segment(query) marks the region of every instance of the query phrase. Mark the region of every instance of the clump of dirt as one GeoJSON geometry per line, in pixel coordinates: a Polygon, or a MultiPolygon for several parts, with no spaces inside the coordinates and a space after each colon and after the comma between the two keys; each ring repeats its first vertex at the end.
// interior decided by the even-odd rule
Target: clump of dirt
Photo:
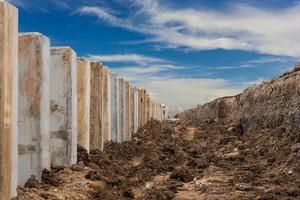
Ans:
{"type": "Polygon", "coordinates": [[[87,150],[80,145],[78,143],[77,148],[77,158],[78,162],[83,162],[87,165],[90,161],[90,158],[88,153],[87,150]]]}
{"type": "Polygon", "coordinates": [[[188,168],[184,167],[183,168],[175,169],[170,176],[171,179],[173,179],[183,182],[191,182],[193,179],[194,178],[191,172],[188,168]]]}
{"type": "Polygon", "coordinates": [[[51,171],[50,171],[46,169],[44,169],[42,175],[42,183],[56,187],[60,185],[61,183],[62,185],[63,180],[57,176],[57,171],[58,170],[54,169],[51,171]]]}
{"type": "Polygon", "coordinates": [[[35,176],[31,176],[27,181],[26,180],[25,187],[30,188],[40,188],[40,185],[38,181],[35,176]]]}

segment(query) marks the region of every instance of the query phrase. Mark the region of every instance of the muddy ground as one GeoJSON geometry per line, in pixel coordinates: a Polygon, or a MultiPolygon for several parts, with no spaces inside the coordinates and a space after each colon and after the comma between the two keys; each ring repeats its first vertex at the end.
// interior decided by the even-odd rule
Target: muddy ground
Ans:
{"type": "Polygon", "coordinates": [[[38,182],[34,177],[29,180],[24,188],[18,188],[18,200],[30,200],[49,199],[53,200],[72,199],[78,199],[82,200],[89,199],[99,200],[138,199],[149,200],[172,199],[181,200],[204,199],[258,199],[262,200],[283,199],[300,199],[300,133],[287,133],[284,129],[280,128],[269,130],[265,129],[255,132],[246,132],[240,127],[225,119],[214,119],[216,120],[195,121],[184,124],[151,121],[134,136],[132,141],[120,144],[112,143],[106,144],[104,152],[92,151],[89,156],[84,149],[79,148],[79,163],[74,165],[70,168],[57,168],[50,171],[44,170],[42,182],[38,182]]]}

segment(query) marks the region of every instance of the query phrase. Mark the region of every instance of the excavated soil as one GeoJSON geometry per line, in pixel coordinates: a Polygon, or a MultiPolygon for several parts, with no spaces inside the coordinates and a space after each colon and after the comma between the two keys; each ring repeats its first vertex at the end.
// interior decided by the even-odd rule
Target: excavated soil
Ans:
{"type": "Polygon", "coordinates": [[[83,148],[78,147],[78,163],[69,168],[55,168],[50,171],[44,170],[41,182],[36,181],[35,177],[31,177],[24,188],[18,188],[18,200],[34,200],[47,199],[51,200],[74,199],[114,200],[123,199],[155,200],[166,199],[186,200],[199,199],[258,199],[262,200],[283,199],[300,199],[300,132],[288,132],[281,128],[260,130],[255,132],[244,132],[240,127],[225,119],[214,119],[216,120],[193,121],[186,124],[162,123],[155,121],[148,122],[144,128],[140,129],[130,142],[125,142],[121,144],[111,143],[106,144],[103,152],[95,150],[90,152],[90,156],[83,148]]]}

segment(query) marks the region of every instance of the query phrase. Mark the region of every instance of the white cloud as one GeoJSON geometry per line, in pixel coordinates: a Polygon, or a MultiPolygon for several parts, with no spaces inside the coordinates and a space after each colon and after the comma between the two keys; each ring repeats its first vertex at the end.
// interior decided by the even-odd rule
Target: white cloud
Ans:
{"type": "Polygon", "coordinates": [[[299,43],[300,41],[300,3],[293,7],[274,10],[257,8],[239,4],[232,7],[226,11],[220,11],[189,8],[180,9],[168,7],[162,3],[166,1],[150,0],[130,0],[138,9],[135,13],[126,18],[117,16],[101,7],[82,7],[78,12],[85,14],[95,15],[100,19],[111,25],[151,35],[155,39],[164,43],[171,47],[179,47],[181,46],[199,50],[203,50],[220,48],[227,49],[237,49],[277,55],[285,55],[299,57],[300,53],[299,43]]]}
{"type": "Polygon", "coordinates": [[[169,70],[169,68],[163,68],[149,67],[145,68],[133,67],[129,67],[125,68],[119,68],[114,70],[121,76],[130,81],[133,85],[147,89],[153,99],[157,101],[165,104],[169,106],[172,113],[182,111],[182,110],[194,107],[198,104],[203,104],[212,100],[219,97],[225,96],[236,95],[248,86],[261,81],[261,80],[250,82],[236,81],[232,81],[224,79],[202,78],[188,78],[166,77],[160,77],[157,73],[165,70],[169,70]]]}
{"type": "Polygon", "coordinates": [[[146,64],[163,62],[163,63],[167,62],[166,60],[158,58],[141,55],[135,54],[115,54],[113,55],[90,55],[89,57],[92,59],[96,59],[100,60],[104,62],[123,62],[127,63],[131,62],[141,64],[146,64]]]}
{"type": "MultiPolygon", "coordinates": [[[[170,71],[168,72],[174,72],[174,70],[184,70],[185,68],[181,66],[177,66],[169,64],[152,64],[154,65],[144,66],[146,67],[134,66],[129,66],[120,68],[116,68],[115,71],[119,74],[126,77],[127,80],[134,81],[142,79],[147,78],[150,76],[158,75],[160,74],[158,73],[170,71]]],[[[177,71],[176,71],[177,73],[179,72],[177,71]]]]}
{"type": "Polygon", "coordinates": [[[245,64],[259,64],[274,63],[286,63],[292,58],[282,57],[262,57],[262,58],[251,60],[243,62],[245,64]]]}

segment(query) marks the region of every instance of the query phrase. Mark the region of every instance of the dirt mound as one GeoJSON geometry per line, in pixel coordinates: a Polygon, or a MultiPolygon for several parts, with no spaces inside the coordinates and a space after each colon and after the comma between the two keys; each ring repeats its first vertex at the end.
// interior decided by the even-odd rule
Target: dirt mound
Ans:
{"type": "Polygon", "coordinates": [[[239,124],[244,131],[255,131],[265,129],[265,128],[272,129],[282,128],[292,135],[300,131],[300,75],[299,64],[297,64],[293,70],[285,73],[281,76],[254,86],[250,87],[237,96],[227,97],[217,99],[211,102],[193,109],[184,112],[180,114],[181,120],[188,123],[192,123],[194,121],[222,118],[222,119],[226,118],[232,120],[237,124],[239,124]]]}

